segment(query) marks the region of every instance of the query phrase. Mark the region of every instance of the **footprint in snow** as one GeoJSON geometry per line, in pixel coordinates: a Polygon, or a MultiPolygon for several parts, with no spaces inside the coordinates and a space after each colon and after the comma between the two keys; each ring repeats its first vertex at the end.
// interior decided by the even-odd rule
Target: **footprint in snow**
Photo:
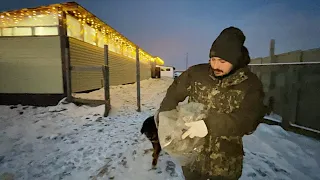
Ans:
{"type": "Polygon", "coordinates": [[[256,173],[249,173],[248,172],[247,177],[256,177],[256,173]]]}
{"type": "Polygon", "coordinates": [[[10,106],[10,109],[16,109],[18,107],[16,106],[10,106]]]}
{"type": "Polygon", "coordinates": [[[2,163],[5,157],[6,156],[0,156],[0,163],[2,163]]]}
{"type": "Polygon", "coordinates": [[[263,177],[266,177],[267,176],[266,172],[264,172],[260,169],[254,169],[255,171],[263,177]]]}
{"type": "Polygon", "coordinates": [[[166,169],[166,173],[167,171],[169,173],[171,177],[177,177],[178,175],[176,172],[175,167],[176,169],[176,164],[175,166],[174,162],[170,161],[165,162],[167,163],[166,169]]]}

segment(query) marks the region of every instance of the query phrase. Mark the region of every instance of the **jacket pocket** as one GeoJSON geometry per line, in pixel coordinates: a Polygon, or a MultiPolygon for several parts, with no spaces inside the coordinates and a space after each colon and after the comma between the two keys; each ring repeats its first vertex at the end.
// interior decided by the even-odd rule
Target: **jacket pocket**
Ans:
{"type": "Polygon", "coordinates": [[[237,137],[237,136],[232,137],[220,136],[222,137],[218,137],[217,143],[219,147],[219,151],[222,152],[224,152],[226,156],[234,156],[232,157],[239,156],[243,156],[244,154],[243,148],[242,139],[241,137],[237,137]]]}

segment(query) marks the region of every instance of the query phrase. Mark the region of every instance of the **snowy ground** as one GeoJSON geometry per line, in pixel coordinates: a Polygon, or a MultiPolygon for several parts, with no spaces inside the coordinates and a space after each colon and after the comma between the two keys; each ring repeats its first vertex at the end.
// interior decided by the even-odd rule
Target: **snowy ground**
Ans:
{"type": "MultiPolygon", "coordinates": [[[[92,107],[82,106],[78,107],[73,104],[65,104],[61,103],[57,106],[47,107],[17,106],[0,106],[0,179],[14,177],[14,179],[72,179],[79,180],[93,179],[146,180],[183,179],[180,165],[162,151],[157,170],[151,170],[151,144],[144,136],[140,135],[140,128],[144,119],[153,114],[158,107],[165,94],[167,87],[172,83],[172,79],[149,79],[141,82],[142,113],[136,112],[136,90],[135,85],[111,87],[111,98],[112,109],[108,118],[102,118],[104,106],[92,107]]],[[[261,124],[254,134],[244,137],[245,156],[243,174],[242,179],[311,179],[320,180],[320,142],[309,138],[285,131],[280,127],[261,124]]],[[[103,90],[87,94],[81,94],[76,96],[99,99],[103,99],[103,90]]]]}

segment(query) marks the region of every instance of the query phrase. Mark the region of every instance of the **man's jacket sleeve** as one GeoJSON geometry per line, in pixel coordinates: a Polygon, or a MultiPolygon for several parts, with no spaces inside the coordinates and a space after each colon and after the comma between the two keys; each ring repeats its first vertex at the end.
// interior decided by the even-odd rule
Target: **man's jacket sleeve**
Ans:
{"type": "Polygon", "coordinates": [[[171,84],[167,90],[166,94],[160,106],[159,112],[168,111],[175,109],[179,102],[181,102],[185,100],[185,99],[188,95],[188,90],[187,90],[190,84],[190,69],[187,69],[189,70],[183,72],[180,76],[176,78],[172,84],[171,84]]]}
{"type": "Polygon", "coordinates": [[[261,82],[258,86],[251,86],[245,96],[241,104],[239,109],[234,110],[234,112],[227,114],[221,113],[217,113],[213,114],[213,116],[208,119],[207,124],[209,130],[210,128],[209,134],[210,133],[214,136],[239,136],[248,135],[254,132],[266,113],[265,105],[263,104],[264,94],[261,82]]]}

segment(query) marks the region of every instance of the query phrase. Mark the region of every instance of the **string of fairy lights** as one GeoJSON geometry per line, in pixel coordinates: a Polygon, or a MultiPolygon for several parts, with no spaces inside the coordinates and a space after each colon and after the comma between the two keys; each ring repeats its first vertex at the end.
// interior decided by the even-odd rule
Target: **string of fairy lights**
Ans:
{"type": "MultiPolygon", "coordinates": [[[[105,44],[110,44],[112,43],[116,46],[120,46],[120,50],[118,53],[129,56],[131,51],[131,56],[135,55],[136,51],[136,46],[122,35],[89,12],[81,8],[69,8],[68,5],[58,4],[48,6],[31,9],[23,9],[7,12],[0,13],[0,27],[11,27],[18,26],[20,22],[22,22],[27,19],[37,20],[41,21],[40,17],[44,15],[48,15],[54,19],[57,19],[57,21],[52,21],[55,23],[52,25],[58,25],[58,19],[61,19],[64,11],[68,15],[69,15],[78,20],[79,23],[83,26],[88,25],[95,30],[94,38],[98,38],[98,33],[102,34],[103,39],[105,44]],[[130,52],[128,53],[122,53],[124,52],[130,52]]],[[[145,61],[156,61],[157,64],[162,65],[164,64],[163,60],[158,57],[153,57],[142,49],[139,47],[139,54],[140,60],[145,61]]],[[[69,24],[63,19],[65,23],[69,24]]],[[[85,33],[82,30],[81,33],[85,33]]]]}
{"type": "Polygon", "coordinates": [[[10,12],[6,12],[0,13],[0,19],[1,25],[2,27],[11,26],[15,24],[19,24],[19,23],[27,18],[34,19],[32,20],[37,20],[37,17],[40,15],[52,15],[53,18],[56,18],[61,17],[62,11],[58,11],[56,7],[51,7],[53,8],[45,8],[36,10],[34,9],[23,9],[16,11],[10,12]]]}

